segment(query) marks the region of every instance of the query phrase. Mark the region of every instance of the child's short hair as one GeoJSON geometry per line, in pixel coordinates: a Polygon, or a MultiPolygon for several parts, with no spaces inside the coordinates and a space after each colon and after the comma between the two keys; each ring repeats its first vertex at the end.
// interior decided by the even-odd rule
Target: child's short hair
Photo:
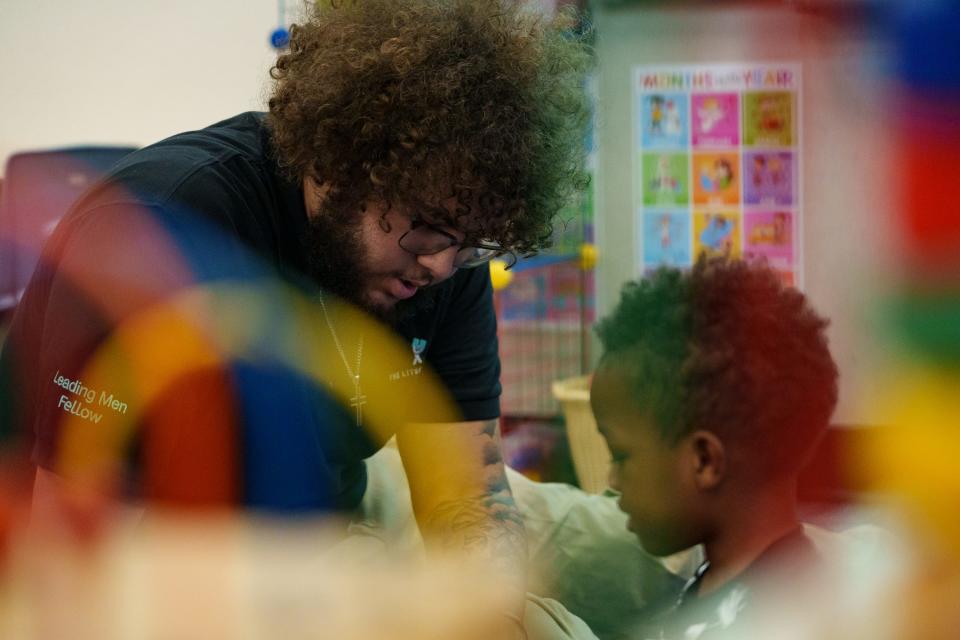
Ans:
{"type": "Polygon", "coordinates": [[[715,432],[725,443],[738,442],[756,462],[755,468],[764,477],[800,470],[825,429],[837,401],[837,369],[828,349],[825,331],[828,322],[813,311],[800,291],[783,285],[778,275],[766,265],[734,260],[701,258],[689,273],[663,268],[647,279],[628,283],[614,312],[598,324],[597,331],[605,349],[604,362],[617,366],[629,379],[638,406],[668,442],[675,443],[692,430],[702,428],[715,432]]]}

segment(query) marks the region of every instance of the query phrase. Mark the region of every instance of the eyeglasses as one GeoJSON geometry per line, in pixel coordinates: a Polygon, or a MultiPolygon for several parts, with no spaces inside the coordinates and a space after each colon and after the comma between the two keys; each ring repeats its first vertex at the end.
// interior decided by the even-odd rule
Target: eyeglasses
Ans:
{"type": "Polygon", "coordinates": [[[504,257],[508,269],[516,263],[516,255],[495,243],[480,241],[466,245],[462,244],[457,238],[440,228],[415,217],[411,222],[410,229],[401,236],[398,241],[400,247],[415,255],[433,255],[455,246],[460,246],[453,261],[454,268],[473,268],[484,264],[497,257],[504,257]]]}

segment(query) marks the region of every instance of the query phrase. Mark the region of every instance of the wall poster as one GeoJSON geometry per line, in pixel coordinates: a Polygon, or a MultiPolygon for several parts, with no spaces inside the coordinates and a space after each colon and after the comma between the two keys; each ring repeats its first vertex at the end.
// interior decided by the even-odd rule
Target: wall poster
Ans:
{"type": "Polygon", "coordinates": [[[701,253],[767,261],[790,285],[802,285],[800,113],[801,66],[794,64],[750,64],[639,66],[634,68],[634,198],[637,221],[637,274],[648,274],[661,265],[689,268],[701,253]]]}

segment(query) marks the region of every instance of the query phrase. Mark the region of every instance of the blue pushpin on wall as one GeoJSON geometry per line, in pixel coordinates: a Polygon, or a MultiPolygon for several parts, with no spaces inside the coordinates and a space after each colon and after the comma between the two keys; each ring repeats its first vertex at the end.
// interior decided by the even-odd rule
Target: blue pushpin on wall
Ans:
{"type": "Polygon", "coordinates": [[[286,48],[289,43],[289,31],[283,27],[279,27],[272,32],[270,36],[270,42],[272,47],[278,50],[286,48]]]}
{"type": "Polygon", "coordinates": [[[289,30],[286,28],[285,13],[285,0],[278,0],[278,22],[279,26],[270,33],[270,42],[272,47],[277,50],[283,50],[288,46],[290,38],[289,30]]]}

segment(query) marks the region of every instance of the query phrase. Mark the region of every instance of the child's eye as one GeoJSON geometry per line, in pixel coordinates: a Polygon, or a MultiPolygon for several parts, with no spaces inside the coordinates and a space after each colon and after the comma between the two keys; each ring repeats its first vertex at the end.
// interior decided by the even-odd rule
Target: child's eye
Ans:
{"type": "Polygon", "coordinates": [[[612,464],[620,464],[624,462],[627,458],[627,454],[621,451],[611,451],[611,460],[612,464]]]}

